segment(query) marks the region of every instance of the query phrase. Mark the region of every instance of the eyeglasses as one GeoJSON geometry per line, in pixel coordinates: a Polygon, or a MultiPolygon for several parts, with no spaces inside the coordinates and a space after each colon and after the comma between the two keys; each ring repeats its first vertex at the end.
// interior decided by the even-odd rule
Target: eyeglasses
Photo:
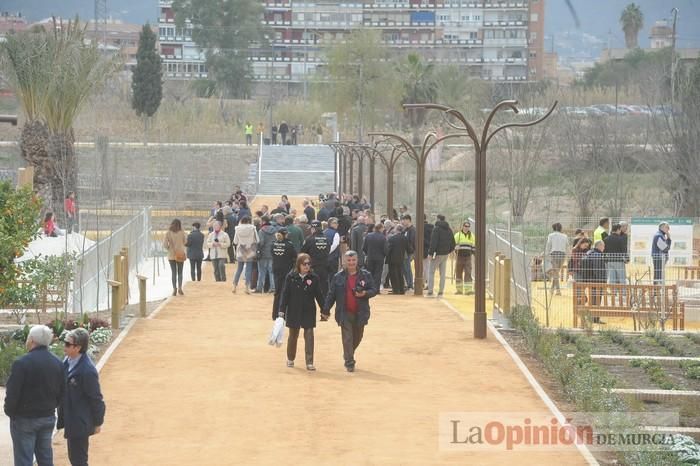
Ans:
{"type": "Polygon", "coordinates": [[[79,346],[75,344],[67,341],[65,341],[64,344],[65,347],[77,346],[79,346]]]}
{"type": "Polygon", "coordinates": [[[470,225],[468,224],[464,224],[463,227],[470,228],[470,225]]]}
{"type": "Polygon", "coordinates": [[[301,266],[302,265],[309,266],[312,264],[309,262],[302,262],[301,266]]]}

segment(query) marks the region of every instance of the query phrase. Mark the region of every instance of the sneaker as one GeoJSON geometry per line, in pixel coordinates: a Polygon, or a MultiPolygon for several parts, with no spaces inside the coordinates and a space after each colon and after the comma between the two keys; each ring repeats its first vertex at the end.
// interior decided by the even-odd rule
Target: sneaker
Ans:
{"type": "Polygon", "coordinates": [[[443,293],[438,293],[437,296],[437,298],[441,298],[443,297],[443,293]]]}
{"type": "Polygon", "coordinates": [[[427,297],[432,297],[433,295],[433,293],[429,292],[428,292],[424,295],[427,297]]]}
{"type": "Polygon", "coordinates": [[[294,366],[294,361],[292,360],[287,360],[287,363],[286,364],[288,368],[293,368],[294,366]]]}
{"type": "Polygon", "coordinates": [[[316,369],[313,364],[307,364],[306,367],[307,370],[310,371],[315,371],[316,369]]]}

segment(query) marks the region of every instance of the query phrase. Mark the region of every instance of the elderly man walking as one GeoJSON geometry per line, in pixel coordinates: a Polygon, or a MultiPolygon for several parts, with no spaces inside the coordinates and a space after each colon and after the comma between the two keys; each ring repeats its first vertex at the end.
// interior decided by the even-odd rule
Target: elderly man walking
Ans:
{"type": "Polygon", "coordinates": [[[357,252],[350,250],[344,254],[343,269],[332,278],[322,314],[323,319],[327,319],[330,314],[330,310],[335,304],[335,319],[341,330],[345,367],[348,372],[353,372],[356,364],[354,354],[364,336],[364,328],[370,317],[369,299],[373,297],[378,293],[378,289],[373,280],[371,275],[367,270],[358,268],[357,252]]]}
{"type": "Polygon", "coordinates": [[[6,396],[3,410],[10,419],[10,431],[13,443],[14,466],[32,466],[34,455],[39,466],[53,466],[51,439],[56,419],[55,411],[64,397],[64,382],[63,367],[59,359],[47,350],[53,339],[53,332],[45,325],[36,325],[31,328],[26,343],[28,353],[14,362],[6,386],[6,396]]]}
{"type": "Polygon", "coordinates": [[[57,429],[64,429],[64,436],[67,440],[69,460],[72,466],[88,466],[88,459],[89,437],[99,433],[104,420],[105,406],[101,392],[96,368],[86,353],[89,345],[89,335],[86,329],[78,328],[68,333],[65,339],[65,352],[66,356],[64,363],[66,382],[65,396],[61,406],[59,407],[57,429]]]}

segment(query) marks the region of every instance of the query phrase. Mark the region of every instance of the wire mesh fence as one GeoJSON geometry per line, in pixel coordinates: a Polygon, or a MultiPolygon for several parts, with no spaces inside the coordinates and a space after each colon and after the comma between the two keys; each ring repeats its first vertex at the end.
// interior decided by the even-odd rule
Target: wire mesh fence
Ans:
{"type": "Polygon", "coordinates": [[[114,256],[119,254],[123,249],[127,247],[129,273],[138,273],[144,262],[151,254],[151,207],[144,209],[108,236],[99,240],[82,254],[77,263],[71,296],[71,307],[73,312],[86,313],[108,308],[110,290],[108,284],[111,277],[114,256]]]}
{"type": "Polygon", "coordinates": [[[642,219],[624,218],[610,218],[610,224],[628,223],[627,254],[623,256],[605,251],[605,241],[595,253],[595,241],[585,241],[577,249],[573,248],[575,230],[582,229],[586,238],[592,238],[599,219],[574,217],[558,220],[568,238],[566,249],[555,254],[547,250],[547,240],[553,225],[515,221],[506,225],[490,225],[488,230],[487,249],[489,264],[489,291],[493,294],[494,288],[491,282],[498,252],[511,260],[511,304],[530,305],[542,324],[549,327],[578,327],[586,325],[603,325],[634,330],[653,328],[700,330],[700,249],[698,245],[698,219],[685,219],[687,228],[684,237],[678,227],[668,254],[652,257],[651,246],[653,231],[657,227],[655,218],[645,226],[642,219]]]}

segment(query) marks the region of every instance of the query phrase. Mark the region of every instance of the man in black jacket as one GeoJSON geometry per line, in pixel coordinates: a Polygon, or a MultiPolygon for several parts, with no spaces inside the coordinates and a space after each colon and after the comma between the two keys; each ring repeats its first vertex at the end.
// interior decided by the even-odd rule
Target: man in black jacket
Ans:
{"type": "Polygon", "coordinates": [[[328,258],[330,250],[330,245],[322,229],[322,225],[320,221],[316,220],[310,223],[312,234],[305,242],[301,250],[301,252],[311,255],[311,265],[314,273],[320,277],[321,290],[325,299],[328,289],[328,258]]]}
{"type": "Polygon", "coordinates": [[[605,244],[605,258],[608,283],[615,284],[626,284],[626,264],[629,260],[627,237],[622,235],[622,226],[619,224],[614,224],[610,234],[603,240],[605,244]]]}
{"type": "MultiPolygon", "coordinates": [[[[586,283],[597,283],[602,284],[606,283],[606,266],[604,253],[605,249],[605,243],[601,240],[597,240],[592,248],[581,261],[582,281],[586,283]]],[[[603,291],[600,287],[591,288],[589,299],[591,305],[596,305],[600,304],[603,291]]],[[[592,318],[593,323],[604,324],[597,315],[592,318]]]]}
{"type": "Polygon", "coordinates": [[[53,464],[51,440],[56,419],[55,410],[63,400],[65,383],[62,363],[47,350],[53,339],[53,331],[44,325],[35,325],[30,329],[26,344],[28,353],[15,361],[12,365],[10,375],[6,385],[6,394],[3,412],[10,418],[10,432],[12,437],[15,466],[32,466],[34,455],[40,466],[53,464]]]}
{"type": "Polygon", "coordinates": [[[200,230],[201,226],[199,222],[192,223],[193,229],[188,235],[185,246],[187,247],[187,257],[190,262],[191,281],[201,281],[202,272],[201,271],[202,261],[204,257],[203,253],[204,237],[203,233],[200,230]]]}
{"type": "Polygon", "coordinates": [[[327,319],[330,314],[330,310],[335,304],[335,319],[341,330],[345,367],[348,372],[354,372],[356,362],[354,358],[355,352],[364,336],[364,328],[367,324],[370,317],[369,299],[375,296],[378,292],[378,286],[374,284],[370,273],[363,269],[358,268],[357,261],[357,255],[355,251],[349,250],[344,255],[343,270],[334,275],[331,281],[331,286],[325,300],[322,316],[327,319]]]}
{"type": "Polygon", "coordinates": [[[432,234],[434,227],[434,225],[428,222],[428,218],[427,214],[424,214],[424,226],[423,267],[424,290],[428,288],[427,282],[430,272],[431,257],[428,252],[430,248],[432,234]]]}
{"type": "Polygon", "coordinates": [[[66,385],[65,396],[58,412],[58,418],[57,429],[65,428],[64,436],[67,440],[69,459],[73,466],[88,466],[88,459],[89,437],[99,433],[104,420],[105,406],[100,388],[97,370],[86,353],[89,345],[89,335],[86,329],[78,328],[68,333],[65,339],[65,348],[66,358],[64,362],[66,385]]]}
{"type": "Polygon", "coordinates": [[[413,253],[416,248],[416,229],[412,224],[412,217],[407,213],[401,216],[401,224],[404,229],[403,235],[406,237],[410,246],[410,250],[404,259],[403,268],[403,273],[406,283],[406,287],[408,290],[412,290],[414,286],[414,278],[411,263],[413,260],[413,253]]]}
{"type": "Polygon", "coordinates": [[[428,253],[431,257],[431,264],[428,279],[428,289],[427,296],[432,296],[434,289],[434,279],[435,271],[439,269],[440,279],[439,290],[437,296],[442,297],[444,293],[447,259],[450,253],[454,250],[455,246],[454,234],[445,219],[444,215],[437,215],[437,220],[431,236],[431,241],[428,253]]]}
{"type": "Polygon", "coordinates": [[[283,290],[283,286],[285,282],[286,275],[294,268],[297,255],[294,247],[290,240],[287,239],[288,231],[286,227],[278,229],[276,236],[276,240],[273,244],[272,252],[273,256],[273,273],[275,283],[279,285],[275,289],[272,312],[272,320],[276,320],[279,309],[279,303],[283,290]]]}
{"type": "Polygon", "coordinates": [[[382,272],[387,250],[387,241],[384,232],[384,227],[381,222],[374,225],[374,231],[365,237],[363,245],[363,251],[365,255],[366,269],[371,273],[374,282],[378,287],[381,282],[382,272]]]}
{"type": "Polygon", "coordinates": [[[306,215],[307,219],[309,222],[315,220],[316,214],[314,207],[313,207],[308,199],[304,199],[303,203],[304,209],[304,215],[306,215]]]}
{"type": "Polygon", "coordinates": [[[406,257],[412,253],[413,249],[408,239],[404,234],[405,230],[401,224],[396,227],[396,233],[388,239],[387,256],[387,260],[389,268],[389,273],[392,289],[392,294],[405,294],[404,279],[404,266],[406,257]]]}

